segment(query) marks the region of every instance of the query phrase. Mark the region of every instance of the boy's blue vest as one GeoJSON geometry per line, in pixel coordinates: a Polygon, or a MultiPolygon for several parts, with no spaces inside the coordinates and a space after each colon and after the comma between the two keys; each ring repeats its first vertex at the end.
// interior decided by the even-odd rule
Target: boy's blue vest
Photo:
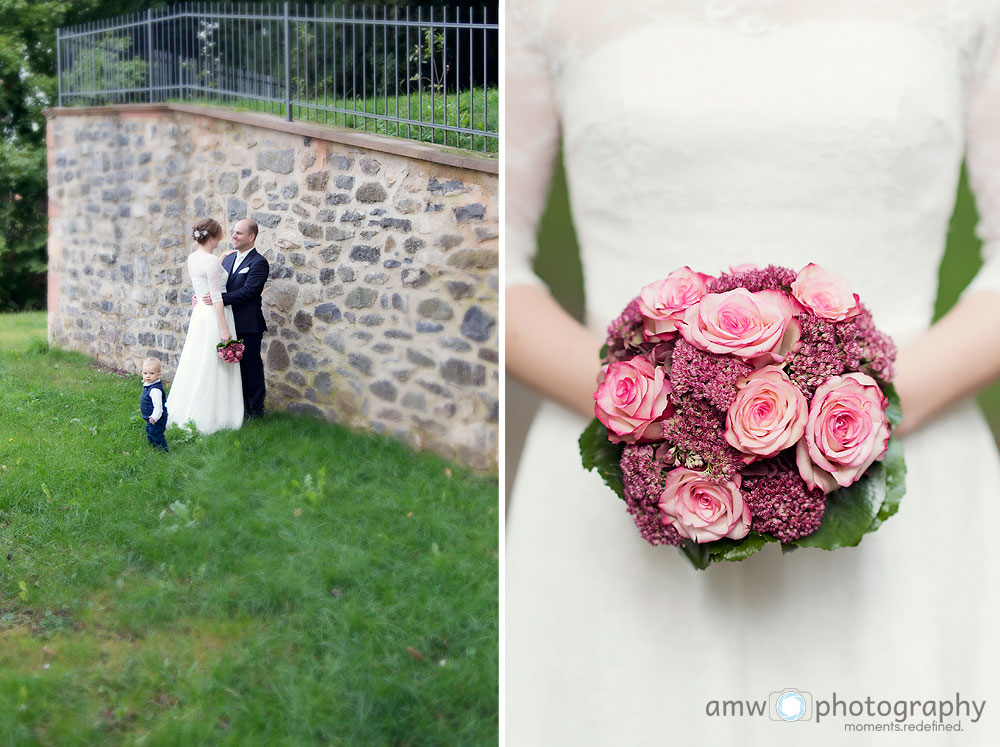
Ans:
{"type": "Polygon", "coordinates": [[[161,392],[163,407],[163,416],[161,416],[161,420],[167,415],[166,402],[166,397],[162,382],[158,381],[149,385],[144,385],[140,403],[140,410],[143,418],[147,419],[152,415],[154,407],[152,399],[150,395],[150,390],[155,388],[161,392]]]}

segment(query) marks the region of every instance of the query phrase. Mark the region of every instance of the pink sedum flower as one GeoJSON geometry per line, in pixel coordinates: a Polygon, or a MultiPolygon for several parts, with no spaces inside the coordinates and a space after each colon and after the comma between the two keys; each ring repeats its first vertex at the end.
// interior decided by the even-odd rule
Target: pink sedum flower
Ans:
{"type": "Polygon", "coordinates": [[[861,311],[858,295],[853,293],[847,280],[837,275],[828,272],[814,263],[810,263],[798,273],[791,287],[792,294],[806,309],[822,319],[835,322],[843,321],[857,316],[861,311]]]}
{"type": "Polygon", "coordinates": [[[672,414],[673,409],[669,402],[670,386],[662,367],[655,367],[641,355],[624,362],[613,362],[608,366],[603,379],[594,395],[596,417],[609,429],[609,439],[613,442],[634,443],[638,441],[659,438],[661,430],[659,420],[672,414]]]}
{"type": "Polygon", "coordinates": [[[685,310],[699,301],[706,293],[707,282],[711,280],[710,276],[694,272],[687,266],[669,274],[666,278],[643,287],[638,298],[638,307],[643,319],[643,336],[646,341],[665,341],[677,336],[677,323],[682,320],[685,310]]]}
{"type": "Polygon", "coordinates": [[[851,373],[832,377],[818,388],[812,400],[804,437],[797,447],[796,462],[802,477],[810,488],[821,488],[826,494],[840,487],[846,487],[857,481],[871,464],[883,457],[887,449],[890,436],[889,422],[885,412],[888,402],[875,380],[863,373],[851,373]]]}
{"type": "Polygon", "coordinates": [[[736,288],[726,293],[705,295],[697,305],[688,308],[677,327],[684,339],[699,349],[713,353],[734,355],[754,365],[759,366],[782,362],[787,353],[795,349],[798,339],[798,325],[793,316],[796,311],[794,302],[783,292],[776,290],[766,290],[753,293],[743,288],[736,288]]]}
{"type": "Polygon", "coordinates": [[[737,380],[737,396],[727,412],[725,436],[728,443],[742,452],[760,457],[770,457],[796,444],[803,436],[809,413],[808,404],[803,394],[779,367],[767,366],[737,380]]]}
{"type": "Polygon", "coordinates": [[[674,527],[680,536],[698,543],[711,542],[725,537],[738,540],[746,536],[750,530],[751,518],[750,512],[740,492],[740,475],[734,475],[732,479],[721,484],[708,480],[703,473],[680,467],[667,473],[665,485],[659,504],[663,523],[674,527]]]}

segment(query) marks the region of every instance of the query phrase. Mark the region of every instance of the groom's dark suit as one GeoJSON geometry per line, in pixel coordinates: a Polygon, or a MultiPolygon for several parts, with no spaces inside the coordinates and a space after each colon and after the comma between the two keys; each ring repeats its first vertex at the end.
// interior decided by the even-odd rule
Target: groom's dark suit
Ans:
{"type": "Polygon", "coordinates": [[[265,383],[262,359],[260,353],[263,332],[267,330],[262,310],[261,294],[269,273],[269,262],[253,247],[234,273],[232,268],[238,257],[237,252],[223,258],[222,265],[229,275],[225,291],[222,295],[223,304],[231,306],[233,312],[236,336],[243,340],[245,347],[244,356],[240,364],[245,412],[248,417],[260,416],[263,412],[265,395],[265,383]]]}

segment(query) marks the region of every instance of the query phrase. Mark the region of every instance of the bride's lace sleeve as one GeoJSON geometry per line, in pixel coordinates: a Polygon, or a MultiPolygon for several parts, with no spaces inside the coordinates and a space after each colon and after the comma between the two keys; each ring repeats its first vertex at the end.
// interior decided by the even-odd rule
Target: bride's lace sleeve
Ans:
{"type": "Polygon", "coordinates": [[[222,301],[222,292],[224,291],[227,278],[227,274],[225,270],[222,266],[220,260],[213,256],[208,267],[208,276],[209,293],[213,304],[222,301]]]}
{"type": "Polygon", "coordinates": [[[976,232],[983,242],[982,253],[984,264],[965,292],[967,294],[983,290],[1000,291],[1000,42],[1000,18],[994,18],[992,31],[982,45],[978,75],[973,84],[967,127],[966,159],[970,180],[980,217],[976,232]]]}
{"type": "Polygon", "coordinates": [[[532,263],[536,250],[536,233],[539,219],[545,203],[559,138],[559,126],[546,57],[537,37],[539,19],[533,17],[537,3],[530,0],[511,0],[506,7],[505,155],[505,283],[509,286],[521,284],[542,284],[532,270],[532,263]]]}

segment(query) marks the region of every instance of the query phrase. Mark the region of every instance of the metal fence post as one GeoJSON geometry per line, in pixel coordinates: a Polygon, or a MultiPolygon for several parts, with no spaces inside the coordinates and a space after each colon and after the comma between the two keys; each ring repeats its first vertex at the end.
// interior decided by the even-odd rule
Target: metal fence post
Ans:
{"type": "Polygon", "coordinates": [[[57,89],[58,95],[57,100],[57,104],[60,108],[62,105],[62,76],[61,53],[61,29],[57,28],[56,31],[56,43],[57,63],[56,67],[57,77],[57,89]]]}
{"type": "Polygon", "coordinates": [[[149,103],[153,103],[153,83],[152,79],[153,71],[152,46],[152,8],[147,8],[147,15],[147,76],[149,103]]]}
{"type": "Polygon", "coordinates": [[[291,92],[290,57],[290,26],[289,11],[290,3],[286,1],[284,4],[284,33],[285,43],[284,48],[285,80],[285,90],[286,118],[288,122],[292,121],[291,92]]]}

